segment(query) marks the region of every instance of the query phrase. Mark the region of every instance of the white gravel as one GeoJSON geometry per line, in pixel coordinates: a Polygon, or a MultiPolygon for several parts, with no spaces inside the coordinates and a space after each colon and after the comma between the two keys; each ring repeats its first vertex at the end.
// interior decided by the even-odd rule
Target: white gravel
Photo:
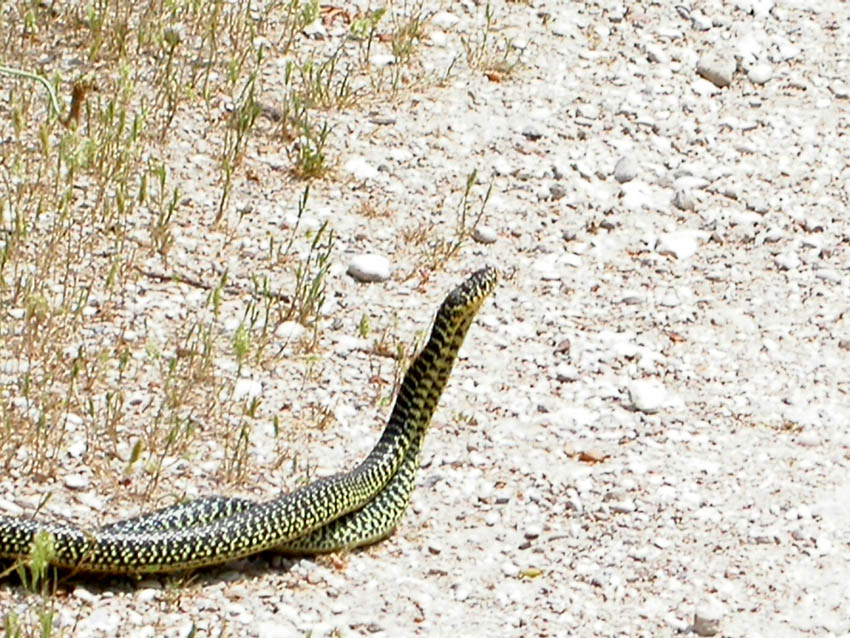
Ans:
{"type": "Polygon", "coordinates": [[[391,265],[389,259],[381,255],[373,254],[361,254],[352,258],[348,268],[347,273],[359,282],[380,282],[388,280],[391,275],[391,265]]]}
{"type": "MultiPolygon", "coordinates": [[[[351,465],[371,447],[385,413],[370,406],[373,374],[355,327],[365,311],[406,340],[424,329],[444,293],[480,264],[495,263],[509,273],[472,328],[428,438],[412,507],[392,539],[345,557],[295,560],[266,556],[203,572],[177,593],[164,579],[97,581],[57,601],[56,625],[76,635],[186,636],[190,630],[248,636],[668,636],[683,632],[733,637],[846,636],[850,631],[850,311],[846,286],[850,272],[850,135],[850,3],[766,0],[690,3],[700,11],[679,11],[670,3],[536,1],[493,4],[502,35],[527,42],[521,66],[498,83],[459,64],[446,81],[386,105],[394,123],[375,125],[357,111],[337,115],[345,186],[329,180],[314,184],[308,213],[330,220],[339,239],[320,351],[327,364],[308,387],[316,404],[347,406],[336,423],[307,440],[296,431],[292,444],[325,475],[351,465]],[[471,169],[478,168],[479,186],[494,185],[482,230],[446,266],[422,282],[390,274],[414,272],[421,250],[404,242],[400,231],[428,220],[436,232],[452,233],[456,200],[471,169]],[[392,218],[365,218],[354,212],[365,194],[391,202],[392,218]],[[363,250],[380,253],[356,278],[385,283],[362,286],[343,274],[363,250]]],[[[421,63],[442,71],[464,51],[456,35],[477,33],[484,19],[484,3],[449,3],[427,25],[421,63]]],[[[262,387],[269,423],[276,404],[305,401],[287,372],[257,371],[242,384],[245,397],[262,387]]],[[[275,224],[276,201],[297,201],[297,191],[258,192],[247,180],[234,188],[234,206],[249,200],[275,224]]],[[[203,193],[204,171],[175,171],[186,180],[180,192],[203,193]]],[[[255,497],[275,495],[281,472],[259,475],[255,497]]],[[[1,607],[20,605],[26,594],[4,584],[1,607]]],[[[256,231],[240,226],[248,246],[266,241],[260,219],[256,231]]],[[[185,472],[188,485],[203,494],[203,473],[185,472]]],[[[196,250],[216,239],[198,227],[196,250]]],[[[257,460],[274,450],[255,440],[257,460]]],[[[240,261],[229,264],[232,279],[240,275],[240,261]]],[[[249,156],[257,171],[273,170],[249,156]]]]}

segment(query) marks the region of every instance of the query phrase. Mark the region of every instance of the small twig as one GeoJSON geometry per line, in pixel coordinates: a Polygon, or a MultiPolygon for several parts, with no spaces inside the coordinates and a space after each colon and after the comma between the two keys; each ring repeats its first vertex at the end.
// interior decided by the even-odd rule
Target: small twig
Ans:
{"type": "MultiPolygon", "coordinates": [[[[204,281],[176,273],[162,273],[150,270],[144,269],[138,266],[132,266],[136,271],[148,278],[164,282],[173,282],[180,283],[205,290],[212,290],[214,286],[204,281]]],[[[260,292],[247,289],[247,288],[235,285],[228,285],[223,288],[225,292],[236,295],[247,293],[254,297],[265,297],[270,298],[287,303],[291,303],[291,297],[283,293],[271,291],[260,292]]]]}
{"type": "Polygon", "coordinates": [[[53,112],[56,117],[60,117],[60,110],[58,100],[54,90],[49,81],[40,75],[13,68],[0,65],[0,72],[9,75],[26,79],[33,80],[40,83],[48,91],[50,105],[53,112]]]}

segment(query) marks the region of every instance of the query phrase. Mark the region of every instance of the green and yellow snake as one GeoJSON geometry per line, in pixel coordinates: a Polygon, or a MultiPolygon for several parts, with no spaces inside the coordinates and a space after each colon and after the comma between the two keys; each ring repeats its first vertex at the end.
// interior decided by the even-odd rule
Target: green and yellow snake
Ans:
{"type": "Polygon", "coordinates": [[[175,571],[218,564],[274,548],[293,553],[313,553],[350,548],[371,543],[390,534],[405,511],[413,489],[419,453],[432,416],[447,381],[459,349],[478,310],[497,283],[498,275],[495,269],[487,266],[472,275],[446,297],[437,313],[429,339],[406,372],[388,422],[380,438],[368,456],[353,470],[317,481],[264,503],[213,496],[174,506],[89,531],[70,525],[0,515],[0,558],[27,559],[37,534],[44,531],[53,537],[51,564],[80,571],[134,574],[175,571]]]}

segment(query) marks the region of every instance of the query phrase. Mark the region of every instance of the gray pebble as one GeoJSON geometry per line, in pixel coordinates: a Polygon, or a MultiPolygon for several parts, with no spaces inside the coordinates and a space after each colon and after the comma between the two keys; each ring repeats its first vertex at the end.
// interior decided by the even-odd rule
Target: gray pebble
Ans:
{"type": "Polygon", "coordinates": [[[827,268],[823,268],[816,270],[815,277],[824,281],[837,284],[841,282],[841,278],[839,273],[833,269],[827,268]]]}
{"type": "Polygon", "coordinates": [[[466,601],[471,593],[471,587],[465,583],[459,583],[454,589],[454,599],[460,602],[466,601]]]}
{"type": "Polygon", "coordinates": [[[81,586],[78,586],[74,588],[72,595],[75,598],[91,605],[93,605],[98,602],[98,597],[86,588],[81,586]]]}
{"type": "Polygon", "coordinates": [[[513,563],[507,562],[503,564],[501,569],[504,575],[510,577],[516,577],[519,573],[519,567],[513,563]]]}
{"type": "Polygon", "coordinates": [[[660,254],[674,255],[677,259],[686,259],[694,255],[697,251],[699,247],[698,236],[696,232],[690,231],[678,231],[670,233],[664,233],[658,237],[656,245],[656,251],[660,254]]]}
{"type": "Polygon", "coordinates": [[[557,380],[562,383],[578,381],[580,377],[577,369],[572,365],[561,363],[555,369],[555,375],[557,380]]]}
{"type": "Polygon", "coordinates": [[[671,58],[667,53],[660,45],[652,44],[647,44],[645,48],[646,54],[650,61],[660,64],[668,65],[671,61],[671,58]]]}
{"type": "Polygon", "coordinates": [[[276,337],[285,341],[295,341],[301,338],[305,334],[306,330],[301,324],[295,321],[285,321],[278,326],[275,330],[275,335],[276,337]]]}
{"type": "Polygon", "coordinates": [[[63,482],[66,487],[70,489],[79,490],[85,489],[89,486],[90,482],[89,478],[87,476],[80,474],[75,474],[66,476],[63,482]]]}
{"type": "Polygon", "coordinates": [[[526,126],[522,131],[522,135],[526,138],[532,141],[537,141],[543,137],[543,133],[535,126],[526,126]]]}
{"type": "Polygon", "coordinates": [[[766,199],[758,195],[754,195],[747,198],[746,203],[746,208],[760,214],[765,214],[770,210],[766,199]]]}
{"type": "Polygon", "coordinates": [[[254,398],[262,394],[263,388],[262,383],[256,380],[247,378],[239,378],[235,383],[233,393],[233,401],[240,401],[245,398],[254,398]]]}
{"type": "Polygon", "coordinates": [[[747,73],[748,79],[754,84],[760,85],[764,84],[770,80],[772,76],[772,68],[769,64],[763,63],[757,64],[750,67],[747,73]]]}
{"type": "Polygon", "coordinates": [[[567,191],[562,185],[558,184],[552,184],[549,188],[549,194],[552,200],[555,201],[562,199],[566,195],[567,191]]]}
{"type": "Polygon", "coordinates": [[[607,16],[609,20],[614,23],[618,23],[622,21],[626,14],[627,10],[625,6],[621,4],[615,4],[608,8],[607,16]]]}
{"type": "Polygon", "coordinates": [[[780,270],[787,271],[795,270],[800,264],[800,260],[796,253],[792,251],[782,253],[776,257],[775,263],[780,270]]]}
{"type": "Polygon", "coordinates": [[[505,176],[511,175],[516,171],[504,156],[500,155],[493,159],[492,168],[493,171],[496,175],[505,176]]]}
{"type": "Polygon", "coordinates": [[[351,261],[346,273],[358,281],[363,282],[380,282],[388,280],[391,274],[391,268],[389,260],[383,256],[375,254],[361,254],[354,257],[351,261]]]}
{"type": "Polygon", "coordinates": [[[736,63],[732,55],[722,56],[715,54],[709,54],[701,57],[697,65],[697,73],[702,77],[721,89],[731,84],[732,78],[736,69],[736,63]]]}
{"type": "Polygon", "coordinates": [[[705,14],[696,11],[691,14],[691,19],[693,26],[696,30],[705,31],[709,30],[712,26],[712,21],[705,14]]]}
{"type": "Polygon", "coordinates": [[[636,305],[640,304],[644,302],[644,295],[637,291],[628,291],[621,299],[621,303],[628,305],[636,305]]]}
{"type": "Polygon", "coordinates": [[[396,56],[389,54],[375,54],[369,59],[369,63],[375,68],[378,69],[389,66],[396,63],[396,56]]]}
{"type": "Polygon", "coordinates": [[[143,603],[149,603],[155,601],[160,594],[160,590],[148,587],[144,587],[136,590],[135,597],[138,602],[143,603]]]}
{"type": "Polygon", "coordinates": [[[720,631],[720,625],[724,612],[723,606],[718,600],[713,597],[709,597],[699,603],[695,611],[693,625],[693,631],[700,636],[714,636],[720,631]]]}
{"type": "Polygon", "coordinates": [[[651,414],[656,412],[667,403],[668,399],[666,390],[662,384],[658,381],[653,379],[633,381],[629,387],[631,406],[634,410],[648,414],[651,414]]]}
{"type": "Polygon", "coordinates": [[[430,18],[430,23],[439,28],[445,30],[451,29],[461,20],[457,16],[447,11],[439,11],[430,18]]]}
{"type": "Polygon", "coordinates": [[[551,30],[552,34],[558,37],[565,37],[571,35],[576,29],[575,25],[570,20],[557,20],[552,23],[551,30]]]}
{"type": "Polygon", "coordinates": [[[538,524],[528,524],[524,532],[524,537],[527,539],[534,539],[540,536],[542,532],[542,527],[538,524]]]}
{"type": "Polygon", "coordinates": [[[797,443],[804,447],[817,447],[820,443],[820,438],[816,432],[812,430],[808,429],[801,432],[797,438],[797,443]]]}
{"type": "MultiPolygon", "coordinates": [[[[823,232],[826,227],[824,220],[817,217],[805,216],[800,221],[803,228],[809,232],[823,232]]],[[[807,238],[803,241],[811,241],[811,238],[807,238]]],[[[820,247],[813,243],[810,246],[820,247]]]]}
{"type": "Polygon", "coordinates": [[[631,155],[627,155],[620,158],[617,163],[614,170],[614,176],[617,182],[624,183],[631,181],[637,176],[639,169],[636,161],[631,155]]]}
{"type": "Polygon", "coordinates": [[[618,513],[633,513],[636,509],[636,505],[633,499],[626,499],[624,500],[616,501],[611,503],[610,506],[611,511],[618,513]]]}
{"type": "Polygon", "coordinates": [[[673,199],[673,205],[680,210],[688,210],[693,211],[695,208],[695,201],[691,191],[683,189],[677,189],[673,199]]]}
{"type": "Polygon", "coordinates": [[[364,181],[373,179],[378,176],[378,169],[367,162],[366,159],[360,156],[353,156],[343,166],[344,170],[351,174],[356,179],[360,181],[364,181]]]}
{"type": "Polygon", "coordinates": [[[484,244],[491,244],[496,242],[498,238],[496,231],[485,225],[478,225],[473,231],[472,236],[474,241],[484,244]]]}
{"type": "Polygon", "coordinates": [[[597,120],[600,116],[600,110],[598,106],[589,104],[582,104],[577,107],[576,114],[579,117],[585,118],[591,120],[597,120]]]}
{"type": "Polygon", "coordinates": [[[850,98],[850,85],[839,80],[838,81],[832,82],[829,87],[835,97],[839,99],[846,99],[850,98]]]}
{"type": "Polygon", "coordinates": [[[711,182],[705,178],[692,175],[682,175],[677,177],[673,183],[673,188],[677,190],[698,190],[706,188],[711,182]]]}
{"type": "Polygon", "coordinates": [[[678,307],[681,303],[681,301],[676,293],[672,290],[668,290],[661,298],[658,303],[662,306],[671,308],[678,307]]]}

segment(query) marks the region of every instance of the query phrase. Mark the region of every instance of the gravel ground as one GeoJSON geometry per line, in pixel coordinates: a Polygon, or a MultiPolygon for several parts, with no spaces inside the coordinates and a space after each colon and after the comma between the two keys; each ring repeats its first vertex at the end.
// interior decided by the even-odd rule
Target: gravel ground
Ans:
{"type": "MultiPolygon", "coordinates": [[[[200,573],[184,588],[167,579],[75,583],[56,602],[58,626],[79,635],[194,635],[295,636],[660,636],[688,632],[729,636],[845,636],[850,634],[850,305],[846,291],[850,277],[850,3],[765,0],[699,1],[684,4],[540,1],[496,5],[500,33],[522,52],[522,65],[500,81],[460,67],[443,85],[414,90],[400,104],[337,115],[334,141],[344,153],[337,178],[313,184],[309,224],[329,220],[337,235],[317,400],[335,408],[336,425],[296,444],[322,474],[348,466],[368,451],[380,426],[378,409],[363,407],[371,370],[353,335],[364,308],[405,340],[424,328],[444,292],[482,263],[496,263],[509,273],[472,328],[430,433],[411,510],[390,540],[346,556],[295,560],[267,556],[200,573]],[[481,191],[494,184],[479,238],[420,286],[402,276],[417,269],[416,253],[401,232],[428,219],[450,232],[462,182],[474,167],[481,191]],[[394,274],[389,281],[361,285],[345,272],[360,252],[386,256],[394,274]],[[361,204],[372,199],[389,203],[391,218],[363,216],[361,204]]],[[[274,154],[255,150],[246,161],[259,179],[237,183],[233,206],[251,203],[256,213],[225,253],[234,278],[295,205],[292,185],[268,189],[276,173],[274,154]]],[[[425,65],[442,70],[461,52],[456,34],[479,32],[484,8],[460,1],[433,17],[423,55],[425,65]]],[[[171,164],[182,166],[182,190],[197,209],[213,206],[203,139],[173,140],[171,164]]],[[[204,227],[179,227],[172,259],[176,264],[214,261],[227,243],[204,227]]],[[[272,405],[284,402],[298,376],[289,371],[251,371],[272,405]]],[[[152,289],[163,307],[192,306],[193,298],[165,283],[152,289]]],[[[259,479],[256,496],[273,494],[283,473],[259,479]]],[[[25,594],[4,586],[0,603],[20,606],[25,594]]],[[[218,491],[190,472],[195,491],[218,491]]],[[[261,430],[255,445],[258,463],[265,445],[261,430]]]]}

